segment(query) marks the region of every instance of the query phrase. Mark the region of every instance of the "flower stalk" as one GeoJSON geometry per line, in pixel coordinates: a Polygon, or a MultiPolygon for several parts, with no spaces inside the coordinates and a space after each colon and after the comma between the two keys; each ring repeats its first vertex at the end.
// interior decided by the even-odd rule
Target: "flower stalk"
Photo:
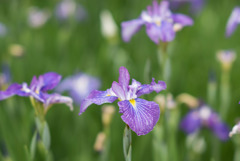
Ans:
{"type": "Polygon", "coordinates": [[[123,149],[125,161],[131,161],[132,155],[132,141],[131,130],[127,124],[124,130],[123,137],[123,149]]]}

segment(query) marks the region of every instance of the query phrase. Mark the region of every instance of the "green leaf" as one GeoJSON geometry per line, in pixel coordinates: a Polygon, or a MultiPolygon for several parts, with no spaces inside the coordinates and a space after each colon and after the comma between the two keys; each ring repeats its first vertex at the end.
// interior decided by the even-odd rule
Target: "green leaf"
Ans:
{"type": "Polygon", "coordinates": [[[37,139],[37,132],[36,130],[32,138],[30,146],[30,156],[31,160],[33,160],[35,156],[36,149],[37,139]]]}
{"type": "Polygon", "coordinates": [[[49,128],[47,122],[45,122],[44,125],[43,133],[42,137],[43,143],[47,151],[48,149],[49,151],[50,145],[50,143],[51,141],[49,128]]]}

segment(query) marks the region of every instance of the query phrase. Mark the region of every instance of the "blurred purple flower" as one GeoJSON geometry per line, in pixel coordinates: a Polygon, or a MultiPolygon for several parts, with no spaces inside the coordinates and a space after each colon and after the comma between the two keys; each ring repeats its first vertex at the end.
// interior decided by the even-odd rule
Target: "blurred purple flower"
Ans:
{"type": "Polygon", "coordinates": [[[0,37],[4,37],[7,33],[7,27],[2,23],[0,23],[0,37]]]}
{"type": "Polygon", "coordinates": [[[175,10],[180,7],[183,6],[188,5],[189,3],[190,7],[190,12],[194,14],[198,14],[202,9],[204,4],[204,0],[168,0],[170,3],[170,8],[174,10],[175,10]]]}
{"type": "Polygon", "coordinates": [[[111,88],[104,91],[100,91],[96,90],[92,91],[88,97],[83,101],[80,107],[80,111],[79,116],[87,109],[87,107],[94,103],[95,104],[100,105],[104,103],[111,103],[118,99],[121,101],[117,103],[119,107],[119,112],[122,113],[121,119],[138,135],[144,135],[150,132],[156,124],[158,120],[160,115],[160,111],[159,107],[157,103],[139,98],[141,95],[148,94],[154,91],[158,93],[159,92],[166,89],[166,84],[162,81],[155,83],[154,78],[150,84],[142,84],[134,79],[132,79],[132,83],[133,84],[129,85],[130,77],[128,70],[124,67],[120,67],[119,72],[119,83],[114,81],[111,88]]]}
{"type": "Polygon", "coordinates": [[[230,37],[236,29],[236,28],[240,22],[240,7],[235,7],[233,11],[232,12],[227,24],[226,31],[226,37],[230,37]]]}
{"type": "Polygon", "coordinates": [[[26,97],[31,96],[33,97],[40,102],[42,102],[46,110],[47,109],[53,104],[58,103],[64,103],[68,105],[72,111],[73,107],[72,106],[72,99],[69,97],[62,96],[56,93],[52,94],[48,94],[47,92],[48,90],[52,90],[60,81],[61,80],[61,76],[56,73],[52,72],[48,72],[50,73],[45,73],[44,75],[40,75],[38,79],[36,78],[38,77],[34,76],[31,82],[30,86],[28,86],[25,82],[21,84],[14,83],[8,87],[9,88],[5,91],[0,91],[0,101],[8,98],[15,95],[26,97]]]}
{"type": "Polygon", "coordinates": [[[101,83],[99,79],[88,75],[83,73],[79,73],[75,75],[67,78],[65,79],[57,86],[56,91],[60,93],[67,91],[71,94],[70,95],[76,103],[80,105],[83,99],[89,95],[91,91],[95,90],[100,88],[101,83]]]}
{"type": "Polygon", "coordinates": [[[188,134],[193,133],[199,130],[203,127],[206,127],[212,130],[213,133],[221,140],[226,140],[228,139],[229,129],[227,125],[221,121],[221,120],[217,113],[211,110],[208,106],[204,105],[194,110],[192,110],[185,116],[181,122],[180,127],[188,134]]]}
{"type": "Polygon", "coordinates": [[[146,26],[146,32],[149,37],[154,43],[159,44],[159,40],[166,42],[172,41],[175,37],[175,33],[181,29],[185,26],[189,26],[193,25],[193,20],[189,17],[183,14],[173,14],[169,9],[169,2],[165,1],[160,2],[160,4],[155,0],[153,0],[153,2],[152,6],[148,6],[147,11],[143,11],[140,16],[139,18],[132,20],[124,22],[121,24],[122,30],[122,37],[125,42],[126,42],[130,41],[131,37],[144,25],[146,26]]]}
{"type": "Polygon", "coordinates": [[[46,10],[42,10],[36,7],[31,7],[30,9],[29,7],[29,12],[28,21],[29,25],[34,28],[38,28],[42,26],[46,23],[50,16],[49,12],[46,10]]]}
{"type": "Polygon", "coordinates": [[[62,0],[61,3],[60,1],[56,7],[55,13],[57,18],[60,20],[64,20],[62,21],[69,19],[70,17],[74,17],[78,22],[82,21],[87,17],[87,13],[85,9],[79,4],[78,4],[73,0],[62,0]]]}
{"type": "Polygon", "coordinates": [[[0,90],[2,90],[4,86],[6,86],[9,82],[10,84],[11,78],[11,74],[10,69],[8,64],[3,64],[1,70],[2,68],[2,72],[0,74],[0,90]]]}

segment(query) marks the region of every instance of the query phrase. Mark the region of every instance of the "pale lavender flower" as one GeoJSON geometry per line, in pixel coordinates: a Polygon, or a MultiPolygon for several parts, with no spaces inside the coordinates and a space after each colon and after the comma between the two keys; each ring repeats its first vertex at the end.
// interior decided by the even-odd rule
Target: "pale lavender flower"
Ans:
{"type": "Polygon", "coordinates": [[[0,23],[0,37],[4,37],[7,33],[7,27],[2,23],[0,23]]]}
{"type": "Polygon", "coordinates": [[[36,78],[38,77],[34,76],[31,82],[30,86],[28,86],[25,82],[21,84],[15,83],[9,86],[7,90],[5,91],[0,91],[0,101],[8,98],[15,95],[26,97],[30,96],[36,99],[37,101],[42,102],[46,110],[53,104],[59,103],[63,103],[67,104],[70,108],[71,110],[73,109],[72,104],[72,99],[69,97],[62,96],[56,93],[50,94],[47,93],[48,90],[52,90],[59,83],[62,77],[58,74],[53,72],[48,72],[50,73],[45,73],[44,75],[40,75],[38,79],[36,78]]]}
{"type": "Polygon", "coordinates": [[[81,21],[85,19],[87,17],[87,13],[85,9],[79,4],[78,4],[73,0],[62,0],[61,3],[60,1],[56,7],[55,13],[57,18],[60,20],[64,20],[62,21],[69,19],[71,17],[75,18],[77,21],[81,21]]]}
{"type": "Polygon", "coordinates": [[[232,12],[227,24],[226,31],[226,37],[230,37],[236,29],[238,25],[240,22],[240,7],[235,7],[232,12]]]}
{"type": "Polygon", "coordinates": [[[203,127],[209,128],[220,140],[227,140],[228,138],[229,130],[228,126],[224,123],[222,121],[218,115],[217,113],[210,109],[211,108],[205,105],[202,105],[202,106],[194,110],[192,110],[185,116],[181,122],[180,127],[188,134],[196,132],[202,128],[203,127]]]}
{"type": "Polygon", "coordinates": [[[30,26],[34,28],[38,28],[42,26],[46,23],[50,16],[49,12],[45,10],[42,10],[36,7],[31,7],[29,10],[28,22],[30,26]]]}
{"type": "Polygon", "coordinates": [[[158,93],[162,90],[166,89],[166,84],[162,81],[155,83],[154,78],[151,84],[142,84],[134,79],[132,79],[132,83],[133,84],[129,85],[130,77],[128,70],[124,67],[120,67],[119,72],[119,82],[113,82],[111,88],[104,91],[100,91],[96,90],[92,91],[88,97],[83,101],[80,107],[80,111],[79,115],[83,113],[91,104],[95,104],[100,105],[104,103],[111,103],[118,99],[120,100],[118,103],[119,108],[119,112],[122,113],[121,119],[138,135],[144,135],[150,132],[156,124],[158,120],[160,115],[160,111],[159,107],[157,103],[139,98],[141,95],[148,94],[154,91],[158,93]]]}
{"type": "Polygon", "coordinates": [[[175,37],[176,31],[178,31],[184,27],[185,26],[189,26],[193,25],[193,20],[189,17],[183,14],[174,14],[170,11],[169,6],[169,2],[165,1],[162,1],[159,5],[156,0],[153,0],[153,2],[152,6],[147,6],[147,11],[143,11],[140,16],[139,18],[132,20],[124,22],[121,24],[122,30],[122,37],[125,42],[128,42],[135,33],[140,30],[140,29],[144,24],[146,27],[146,32],[150,39],[157,44],[159,44],[159,41],[167,42],[172,41],[175,37]]]}
{"type": "Polygon", "coordinates": [[[86,98],[90,93],[92,91],[100,88],[101,84],[100,80],[98,78],[94,77],[91,76],[84,73],[79,73],[77,74],[72,76],[65,79],[57,86],[56,91],[60,93],[64,92],[65,91],[69,92],[71,97],[73,98],[74,102],[80,105],[80,104],[84,98],[86,98]]]}
{"type": "Polygon", "coordinates": [[[231,137],[236,134],[240,134],[240,122],[239,122],[235,125],[234,126],[229,134],[230,138],[231,137]]]}

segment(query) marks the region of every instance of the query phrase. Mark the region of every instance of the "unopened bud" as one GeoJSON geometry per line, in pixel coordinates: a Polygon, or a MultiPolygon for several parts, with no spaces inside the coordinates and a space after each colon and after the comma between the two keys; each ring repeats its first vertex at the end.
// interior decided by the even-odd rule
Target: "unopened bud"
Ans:
{"type": "Polygon", "coordinates": [[[102,122],[104,126],[104,127],[108,127],[111,122],[112,118],[113,115],[115,111],[115,107],[111,105],[105,105],[104,107],[103,105],[102,112],[102,122]]]}
{"type": "Polygon", "coordinates": [[[198,99],[186,93],[182,93],[184,94],[180,94],[177,98],[177,101],[180,103],[184,103],[191,108],[195,108],[199,106],[199,102],[198,99]]]}
{"type": "Polygon", "coordinates": [[[220,62],[222,66],[223,69],[227,71],[231,69],[232,65],[232,64],[235,60],[236,58],[236,53],[233,51],[224,50],[217,52],[217,58],[220,62]]]}
{"type": "Polygon", "coordinates": [[[94,150],[98,152],[102,152],[104,149],[104,143],[106,138],[106,134],[104,132],[100,132],[97,136],[94,146],[94,150]]]}

